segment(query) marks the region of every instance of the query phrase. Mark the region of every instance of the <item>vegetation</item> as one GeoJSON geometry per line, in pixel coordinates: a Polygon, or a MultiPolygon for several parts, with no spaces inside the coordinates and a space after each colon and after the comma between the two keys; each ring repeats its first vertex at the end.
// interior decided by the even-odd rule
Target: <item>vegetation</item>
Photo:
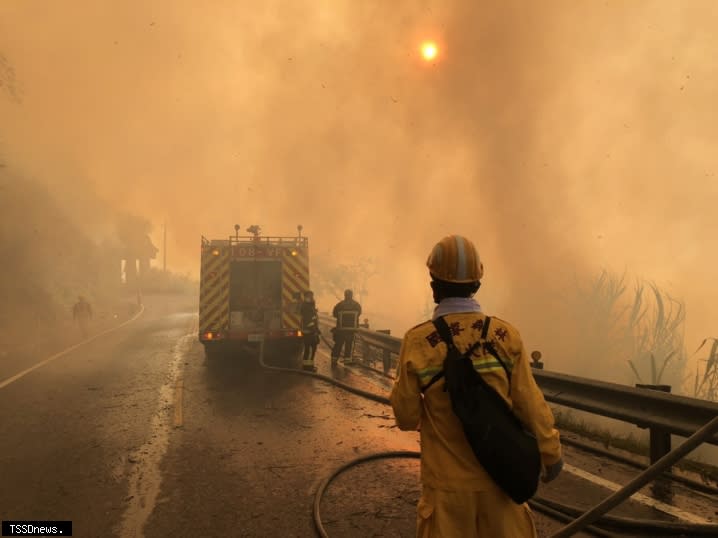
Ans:
{"type": "Polygon", "coordinates": [[[561,430],[569,431],[580,435],[585,438],[601,443],[607,449],[612,447],[628,451],[632,453],[648,457],[649,452],[648,445],[644,440],[638,438],[634,433],[630,433],[623,435],[614,433],[608,429],[598,427],[582,419],[577,419],[572,412],[554,408],[553,411],[557,427],[561,430]]]}
{"type": "MultiPolygon", "coordinates": [[[[638,437],[634,433],[622,434],[616,434],[609,429],[597,427],[583,420],[578,420],[571,411],[565,411],[553,408],[557,429],[576,433],[582,437],[602,444],[604,449],[609,450],[613,448],[624,450],[633,454],[647,458],[649,457],[649,446],[647,441],[638,437]]],[[[698,460],[684,458],[675,465],[678,469],[699,474],[706,483],[713,482],[718,484],[718,467],[698,460]]]]}
{"type": "Polygon", "coordinates": [[[680,389],[685,380],[683,374],[686,363],[686,355],[684,339],[685,306],[682,301],[674,298],[652,282],[637,278],[632,291],[628,292],[625,274],[617,275],[604,271],[586,286],[577,285],[577,293],[572,307],[581,337],[577,353],[597,366],[610,361],[614,369],[616,360],[627,365],[628,380],[646,384],[668,384],[680,389]]]}
{"type": "Polygon", "coordinates": [[[653,283],[648,283],[651,293],[649,297],[654,301],[644,303],[644,284],[638,282],[636,286],[634,300],[629,321],[633,336],[633,359],[628,360],[628,364],[640,383],[661,384],[667,367],[679,365],[684,367],[686,356],[683,333],[685,318],[685,304],[671,297],[661,290],[653,283]],[[642,377],[639,371],[643,365],[644,372],[650,362],[650,377],[642,377]]]}
{"type": "Polygon", "coordinates": [[[714,338],[705,338],[695,353],[698,353],[705,345],[708,341],[712,342],[709,354],[706,359],[699,359],[696,371],[693,393],[694,397],[714,401],[718,401],[718,339],[714,338]],[[702,377],[699,373],[701,363],[705,363],[702,377]]]}
{"type": "Polygon", "coordinates": [[[0,212],[3,216],[3,225],[0,231],[0,246],[5,254],[3,266],[3,278],[0,282],[0,294],[3,298],[3,304],[0,310],[0,328],[15,324],[35,326],[49,323],[63,315],[71,300],[101,286],[97,279],[98,258],[93,244],[58,207],[48,193],[37,184],[22,180],[3,172],[0,176],[0,212]]]}
{"type": "Polygon", "coordinates": [[[189,274],[179,274],[167,271],[166,273],[160,269],[152,267],[143,275],[141,286],[143,293],[158,294],[198,294],[198,282],[192,278],[189,274]]]}
{"type": "MultiPolygon", "coordinates": [[[[13,174],[6,168],[0,166],[0,212],[3,216],[3,225],[0,229],[0,247],[5,254],[3,262],[3,278],[0,282],[0,341],[7,343],[30,328],[44,334],[71,320],[71,308],[81,294],[93,304],[97,313],[127,312],[126,305],[136,303],[137,286],[123,283],[121,262],[126,251],[139,252],[149,258],[157,251],[149,240],[149,221],[140,217],[118,217],[116,231],[106,225],[104,235],[98,231],[104,228],[89,221],[80,204],[73,208],[64,206],[42,185],[13,174]]],[[[143,293],[183,293],[196,288],[189,277],[153,270],[146,263],[142,277],[143,293]]]]}
{"type": "Polygon", "coordinates": [[[315,263],[316,271],[313,277],[315,294],[332,296],[338,300],[343,299],[345,289],[353,289],[354,297],[358,302],[363,303],[369,295],[368,286],[369,280],[377,274],[374,258],[361,258],[351,263],[334,265],[328,260],[317,259],[315,263]]]}

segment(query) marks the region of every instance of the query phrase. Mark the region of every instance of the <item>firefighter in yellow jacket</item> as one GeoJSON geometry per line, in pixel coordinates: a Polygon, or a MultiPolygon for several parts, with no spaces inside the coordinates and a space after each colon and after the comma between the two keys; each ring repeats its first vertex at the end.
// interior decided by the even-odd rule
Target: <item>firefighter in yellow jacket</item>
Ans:
{"type": "MultiPolygon", "coordinates": [[[[495,483],[478,461],[465,437],[460,421],[452,411],[450,398],[442,381],[435,383],[422,394],[422,388],[442,369],[447,349],[430,320],[409,330],[402,343],[396,380],[391,393],[391,401],[398,427],[403,430],[420,430],[422,494],[417,509],[417,538],[529,538],[537,536],[530,510],[526,504],[516,504],[495,483]]],[[[555,428],[553,415],[533,377],[527,355],[518,332],[511,324],[492,316],[487,336],[511,373],[510,383],[502,366],[492,355],[477,353],[473,359],[474,365],[484,378],[510,405],[514,413],[537,437],[542,461],[544,483],[557,477],[563,465],[559,433],[555,428]]],[[[479,339],[486,316],[472,296],[478,291],[483,273],[483,266],[474,245],[466,238],[454,235],[443,238],[432,250],[427,261],[436,308],[432,318],[445,317],[457,347],[463,351],[479,339]]]]}

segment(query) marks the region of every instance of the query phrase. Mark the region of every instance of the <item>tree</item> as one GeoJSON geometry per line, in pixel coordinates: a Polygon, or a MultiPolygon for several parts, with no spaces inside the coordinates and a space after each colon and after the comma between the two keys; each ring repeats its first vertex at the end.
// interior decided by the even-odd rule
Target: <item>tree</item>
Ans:
{"type": "Polygon", "coordinates": [[[369,280],[376,275],[375,262],[372,258],[361,258],[351,263],[347,264],[334,265],[328,260],[319,259],[315,263],[316,270],[314,280],[314,286],[316,293],[330,295],[338,300],[343,299],[345,289],[352,289],[358,302],[362,303],[369,294],[368,287],[369,280]]]}
{"type": "Polygon", "coordinates": [[[133,285],[149,268],[149,259],[155,259],[159,249],[153,245],[149,237],[152,227],[150,221],[142,217],[126,214],[117,219],[117,233],[121,246],[121,259],[125,260],[125,271],[127,285],[133,285]],[[136,267],[139,260],[139,273],[136,267]]]}

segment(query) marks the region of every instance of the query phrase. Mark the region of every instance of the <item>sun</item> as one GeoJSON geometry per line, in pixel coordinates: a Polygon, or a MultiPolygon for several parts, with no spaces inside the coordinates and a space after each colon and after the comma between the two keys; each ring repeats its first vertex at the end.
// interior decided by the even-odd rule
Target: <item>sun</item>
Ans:
{"type": "Polygon", "coordinates": [[[438,50],[437,44],[431,41],[427,41],[422,43],[420,48],[422,57],[426,61],[431,61],[437,58],[438,50]]]}

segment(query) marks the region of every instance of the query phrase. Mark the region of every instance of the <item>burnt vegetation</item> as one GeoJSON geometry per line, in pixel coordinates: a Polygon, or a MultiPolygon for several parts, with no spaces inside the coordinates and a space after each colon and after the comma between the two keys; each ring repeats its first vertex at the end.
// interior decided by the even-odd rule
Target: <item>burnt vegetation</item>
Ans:
{"type": "Polygon", "coordinates": [[[3,225],[0,229],[0,247],[4,253],[4,278],[0,280],[0,296],[4,297],[0,311],[0,336],[5,344],[30,331],[36,334],[51,330],[71,320],[71,309],[79,294],[87,297],[101,316],[127,312],[127,304],[135,300],[138,289],[145,293],[186,293],[194,290],[194,282],[187,276],[164,272],[149,266],[157,252],[148,235],[151,228],[147,219],[124,215],[112,218],[105,231],[98,232],[97,226],[77,224],[82,220],[53,196],[48,189],[37,182],[13,175],[6,166],[0,169],[0,212],[3,216],[3,225]]]}

